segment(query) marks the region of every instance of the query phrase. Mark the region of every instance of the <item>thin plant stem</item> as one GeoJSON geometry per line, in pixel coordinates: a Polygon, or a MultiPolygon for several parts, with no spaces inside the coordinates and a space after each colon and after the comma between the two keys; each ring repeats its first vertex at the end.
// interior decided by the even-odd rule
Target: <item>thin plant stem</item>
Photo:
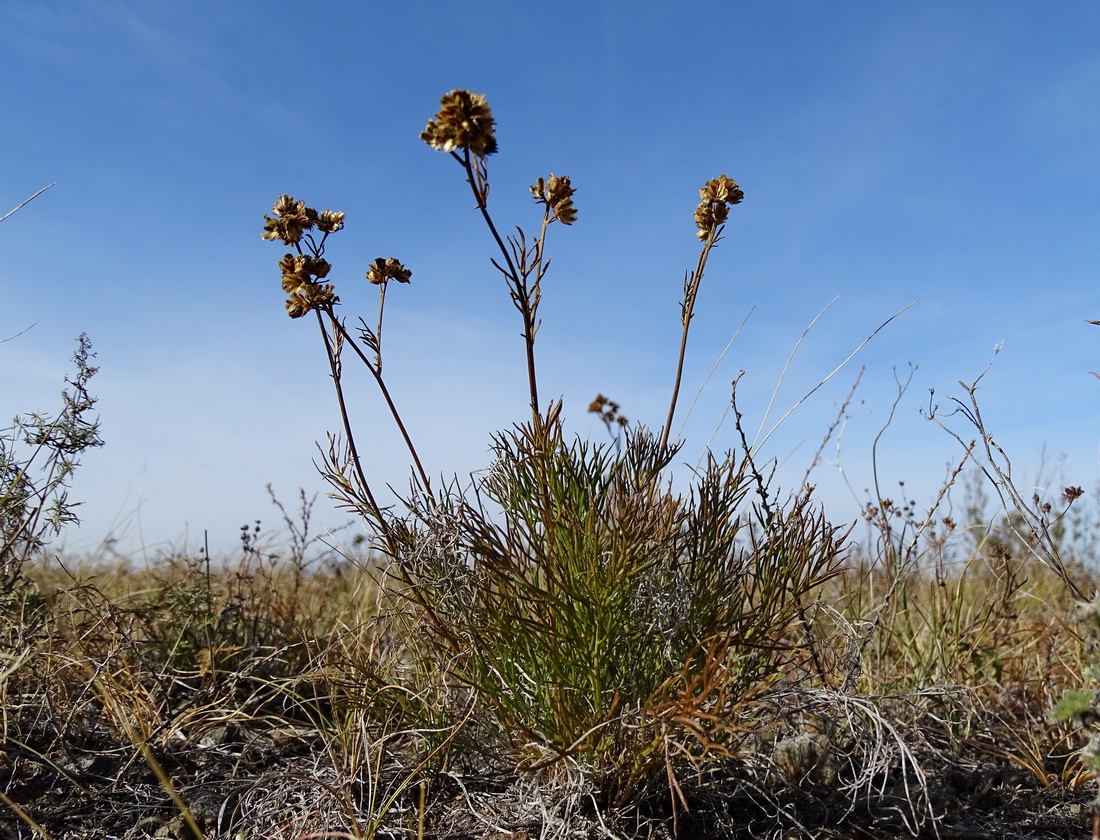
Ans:
{"type": "MultiPolygon", "coordinates": [[[[1005,512],[1015,510],[1023,517],[1029,534],[1022,533],[1010,520],[1008,525],[1017,538],[1030,549],[1039,560],[1052,569],[1078,601],[1087,602],[1092,601],[1077,583],[1061,558],[1057,544],[1051,539],[1050,528],[1053,523],[1048,521],[1043,511],[1036,509],[1038,498],[1034,500],[1035,506],[1029,505],[1017,487],[1012,472],[1012,463],[1002,448],[995,442],[984,421],[976,395],[980,383],[994,363],[992,359],[978,377],[969,385],[959,382],[967,395],[967,404],[959,398],[950,397],[955,406],[953,413],[961,413],[978,433],[981,443],[979,448],[976,441],[966,442],[958,433],[947,426],[936,413],[938,406],[931,407],[926,417],[948,432],[965,450],[977,453],[971,457],[993,487],[1005,512]]],[[[995,348],[994,360],[1002,347],[999,343],[995,348]]]]}
{"type": "MultiPolygon", "coordinates": [[[[753,308],[745,317],[718,357],[697,391],[695,396],[681,422],[678,432],[679,437],[683,436],[688,421],[698,401],[702,395],[707,385],[753,313],[753,308]]],[[[703,446],[703,453],[710,450],[710,446],[724,421],[726,414],[725,412],[703,446]]],[[[701,455],[696,467],[701,464],[703,455],[701,455]]]]}
{"type": "Polygon", "coordinates": [[[382,339],[383,317],[387,282],[381,282],[379,285],[380,299],[379,303],[378,320],[376,335],[376,368],[380,376],[382,372],[382,356],[381,351],[382,339]]]}
{"type": "Polygon", "coordinates": [[[667,446],[681,384],[690,324],[698,292],[710,251],[720,238],[724,225],[711,230],[701,250],[695,272],[686,279],[684,299],[682,306],[682,332],[675,378],[667,417],[661,435],[660,441],[662,448],[667,446]]]}
{"type": "Polygon", "coordinates": [[[535,363],[534,344],[539,325],[536,320],[537,307],[541,296],[541,282],[549,266],[549,262],[544,263],[544,255],[545,243],[551,219],[551,208],[546,204],[539,237],[536,244],[534,272],[535,278],[533,289],[533,305],[527,285],[528,272],[524,272],[522,290],[523,294],[521,312],[524,319],[524,335],[527,354],[528,376],[532,402],[532,410],[534,418],[540,418],[535,363]]]}
{"type": "MultiPolygon", "coordinates": [[[[883,329],[891,322],[918,302],[913,301],[900,309],[883,322],[827,375],[797,401],[771,428],[761,439],[759,435],[759,429],[753,444],[754,450],[759,450],[779,427],[785,422],[787,418],[818,390],[834,377],[841,370],[883,329]]],[[[796,351],[804,336],[805,332],[795,347],[796,351]]],[[[814,322],[820,317],[824,310],[815,317],[814,322]]],[[[807,330],[814,325],[812,321],[807,330]]]]}
{"type": "MultiPolygon", "coordinates": [[[[339,359],[330,339],[320,310],[316,310],[318,323],[325,348],[335,389],[342,423],[356,476],[366,496],[373,515],[388,540],[391,536],[389,527],[373,495],[363,470],[345,401],[343,392],[339,359]]],[[[329,313],[335,323],[335,318],[329,313]]]]}
{"type": "MultiPolygon", "coordinates": [[[[487,186],[483,174],[472,165],[469,148],[464,148],[464,154],[460,156],[454,152],[450,153],[463,167],[467,174],[467,181],[474,195],[477,206],[507,265],[507,279],[513,287],[515,298],[523,320],[523,335],[527,360],[527,371],[533,420],[537,423],[541,422],[534,351],[535,334],[534,309],[531,305],[529,290],[514,262],[488,211],[487,204],[487,186]]],[[[541,246],[538,259],[541,263],[541,246]]],[[[540,272],[536,285],[541,278],[540,272]]]]}
{"type": "Polygon", "coordinates": [[[916,367],[910,366],[908,376],[902,381],[897,381],[897,374],[895,369],[896,393],[885,422],[876,435],[872,443],[871,454],[873,483],[878,510],[883,511],[882,518],[883,550],[885,554],[886,566],[891,578],[896,577],[900,568],[901,549],[900,545],[895,545],[891,535],[892,530],[880,486],[878,449],[881,440],[892,423],[898,407],[908,388],[916,371],[916,367]]]}
{"type": "Polygon", "coordinates": [[[784,382],[801,345],[816,324],[841,296],[837,295],[819,311],[805,328],[789,354],[776,382],[770,398],[761,418],[753,444],[755,449],[763,432],[765,424],[770,416],[779,392],[784,382]]]}
{"type": "MultiPolygon", "coordinates": [[[[419,457],[418,453],[393,399],[379,371],[370,361],[347,331],[343,324],[329,308],[327,312],[342,341],[346,342],[361,360],[373,376],[377,384],[398,429],[414,462],[415,467],[425,490],[429,492],[429,498],[433,498],[430,494],[431,483],[419,457]]],[[[328,342],[326,333],[326,347],[328,342]]]]}

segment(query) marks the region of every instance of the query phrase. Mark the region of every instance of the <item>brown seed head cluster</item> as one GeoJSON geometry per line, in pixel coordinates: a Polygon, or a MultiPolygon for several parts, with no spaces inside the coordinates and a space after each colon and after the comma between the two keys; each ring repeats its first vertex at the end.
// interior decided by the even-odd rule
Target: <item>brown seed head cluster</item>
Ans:
{"type": "Polygon", "coordinates": [[[290,196],[285,194],[280,196],[273,206],[274,218],[265,215],[264,232],[261,237],[266,240],[278,240],[288,245],[296,245],[300,242],[303,232],[313,228],[318,220],[316,211],[290,196]]]}
{"type": "Polygon", "coordinates": [[[698,228],[697,235],[700,240],[707,240],[715,230],[727,220],[729,207],[740,203],[744,197],[744,193],[734,180],[723,174],[707,182],[700,192],[701,201],[694,214],[695,221],[698,228]]]}
{"type": "Polygon", "coordinates": [[[325,234],[333,233],[343,228],[344,213],[328,210],[319,212],[312,208],[306,206],[304,202],[284,194],[273,205],[273,216],[265,216],[263,239],[280,241],[288,245],[298,245],[304,232],[315,228],[325,234]]]}
{"type": "Polygon", "coordinates": [[[591,402],[588,408],[588,412],[598,414],[600,418],[609,428],[613,423],[625,428],[629,423],[628,419],[624,416],[619,414],[620,404],[599,393],[596,398],[591,402]]]}
{"type": "Polygon", "coordinates": [[[450,152],[460,148],[466,148],[475,155],[481,157],[497,152],[497,143],[494,132],[495,123],[485,96],[465,90],[454,90],[441,97],[441,108],[420,135],[421,139],[436,150],[450,152]]]}
{"type": "Polygon", "coordinates": [[[316,226],[322,233],[333,233],[342,229],[344,225],[345,213],[329,210],[325,210],[320,212],[316,226]]]}
{"type": "Polygon", "coordinates": [[[329,284],[305,284],[290,294],[285,304],[289,318],[299,318],[305,315],[309,310],[320,309],[338,303],[339,299],[334,293],[334,287],[329,284]]]}
{"type": "Polygon", "coordinates": [[[367,272],[366,276],[370,283],[377,285],[384,285],[391,279],[401,283],[410,283],[412,271],[406,268],[396,258],[378,258],[371,265],[367,272]]]}
{"type": "Polygon", "coordinates": [[[289,294],[299,290],[301,286],[315,284],[317,280],[325,278],[331,269],[331,265],[324,259],[308,255],[286,254],[278,264],[282,273],[282,289],[289,294]]]}
{"type": "Polygon", "coordinates": [[[302,317],[307,311],[338,303],[338,298],[332,285],[319,283],[330,272],[331,266],[327,261],[319,257],[302,254],[286,254],[279,263],[282,274],[282,288],[290,296],[286,302],[287,312],[291,318],[302,317]]]}
{"type": "Polygon", "coordinates": [[[546,180],[540,177],[535,185],[531,185],[530,189],[536,201],[549,207],[556,219],[566,225],[570,225],[577,220],[577,212],[572,201],[572,197],[576,190],[571,187],[569,177],[550,174],[546,180]]]}
{"type": "Polygon", "coordinates": [[[286,253],[279,263],[283,289],[289,296],[285,305],[290,318],[299,318],[311,310],[333,305],[339,302],[332,285],[320,283],[329,273],[331,265],[321,257],[325,237],[343,228],[345,213],[328,210],[319,212],[285,193],[274,203],[272,216],[265,216],[263,239],[280,241],[295,248],[299,253],[286,253]],[[301,243],[305,232],[315,229],[324,235],[318,244],[312,237],[306,237],[306,245],[313,253],[302,253],[301,243]]]}

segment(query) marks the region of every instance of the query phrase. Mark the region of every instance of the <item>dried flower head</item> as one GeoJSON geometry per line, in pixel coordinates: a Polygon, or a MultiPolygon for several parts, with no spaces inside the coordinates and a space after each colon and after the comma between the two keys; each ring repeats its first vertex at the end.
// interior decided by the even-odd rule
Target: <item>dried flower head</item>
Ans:
{"type": "Polygon", "coordinates": [[[702,201],[721,202],[730,205],[738,204],[743,200],[744,194],[734,180],[723,174],[718,177],[707,182],[700,192],[700,197],[702,201]]]}
{"type": "Polygon", "coordinates": [[[694,214],[694,219],[698,228],[697,237],[703,241],[720,225],[728,219],[728,208],[725,204],[708,202],[701,202],[694,214]]]}
{"type": "Polygon", "coordinates": [[[322,279],[328,276],[331,269],[331,264],[323,258],[310,256],[305,256],[307,269],[312,276],[318,279],[322,279]]]}
{"type": "Polygon", "coordinates": [[[342,229],[344,225],[345,213],[329,210],[323,210],[318,216],[316,224],[317,229],[326,234],[333,233],[342,229]]]}
{"type": "Polygon", "coordinates": [[[396,258],[383,259],[378,257],[371,265],[366,275],[370,283],[377,285],[383,285],[391,279],[401,283],[409,283],[411,276],[411,270],[406,269],[396,258]]]}
{"type": "Polygon", "coordinates": [[[629,425],[628,419],[619,413],[620,404],[600,394],[588,406],[588,412],[597,414],[607,427],[611,429],[613,423],[625,428],[629,425]]]}
{"type": "Polygon", "coordinates": [[[279,261],[279,266],[282,276],[282,289],[289,294],[310,281],[310,275],[306,269],[303,256],[297,256],[293,254],[287,254],[279,261]]]}
{"type": "Polygon", "coordinates": [[[309,305],[305,297],[298,292],[293,292],[285,303],[286,310],[290,318],[295,319],[302,317],[309,311],[309,305]]]}
{"type": "Polygon", "coordinates": [[[618,411],[619,405],[602,394],[598,394],[596,398],[591,402],[588,408],[588,412],[600,414],[604,413],[605,409],[609,408],[614,411],[618,411]]]}
{"type": "Polygon", "coordinates": [[[334,293],[334,286],[327,284],[307,283],[292,291],[285,305],[290,318],[300,318],[312,309],[318,309],[338,303],[339,299],[334,293]]]}
{"type": "Polygon", "coordinates": [[[331,269],[331,264],[321,258],[308,255],[302,255],[286,254],[278,264],[282,273],[282,289],[290,294],[305,285],[312,284],[316,280],[325,278],[331,269]]]}
{"type": "Polygon", "coordinates": [[[545,181],[540,177],[536,183],[530,189],[536,201],[549,207],[556,219],[566,225],[570,225],[577,220],[577,212],[571,199],[576,190],[571,187],[569,176],[555,176],[551,173],[545,181]]]}
{"type": "Polygon", "coordinates": [[[730,206],[740,203],[744,197],[744,193],[734,180],[723,174],[716,178],[708,181],[700,191],[701,202],[695,211],[694,218],[698,228],[697,235],[700,240],[707,240],[717,228],[727,220],[730,206]]]}
{"type": "Polygon", "coordinates": [[[476,156],[485,156],[493,153],[498,149],[494,131],[495,122],[485,96],[465,90],[454,90],[441,97],[441,108],[420,135],[422,140],[437,150],[448,152],[465,147],[476,156]]]}
{"type": "Polygon", "coordinates": [[[317,210],[308,207],[302,202],[284,194],[273,205],[273,216],[265,216],[264,232],[261,237],[266,240],[278,240],[288,245],[297,245],[304,231],[314,228],[318,221],[317,210]]]}

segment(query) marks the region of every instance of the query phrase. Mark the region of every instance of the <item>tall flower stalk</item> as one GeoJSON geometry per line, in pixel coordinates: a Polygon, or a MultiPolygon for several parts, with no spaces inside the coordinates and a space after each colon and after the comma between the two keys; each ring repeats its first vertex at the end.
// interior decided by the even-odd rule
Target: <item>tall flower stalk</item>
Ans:
{"type": "Polygon", "coordinates": [[[541,296],[541,282],[549,266],[549,260],[545,258],[546,235],[550,224],[555,221],[569,226],[577,219],[577,212],[571,200],[575,190],[566,176],[541,178],[530,188],[535,200],[544,206],[539,236],[529,243],[522,228],[517,227],[517,236],[502,237],[488,209],[489,191],[487,157],[496,151],[495,122],[484,96],[456,89],[442,96],[440,109],[421,134],[421,139],[434,149],[446,152],[462,166],[477,206],[500,252],[502,261],[493,258],[492,263],[504,276],[512,301],[522,318],[531,413],[535,423],[542,422],[535,357],[535,338],[540,325],[537,312],[541,296]]]}
{"type": "Polygon", "coordinates": [[[730,206],[741,203],[745,195],[734,180],[723,174],[707,182],[700,190],[701,201],[693,215],[698,229],[697,236],[703,243],[695,270],[685,275],[683,300],[681,304],[682,318],[682,331],[674,383],[667,416],[660,439],[662,446],[667,445],[681,385],[689,331],[700,286],[710,252],[720,239],[727,219],[730,206]]]}
{"type": "Polygon", "coordinates": [[[282,287],[288,296],[285,305],[289,318],[298,319],[313,311],[316,316],[336,393],[347,452],[345,458],[339,458],[332,443],[325,473],[347,503],[367,514],[388,542],[392,543],[389,523],[372,490],[366,475],[347,408],[342,380],[342,352],[345,345],[350,348],[372,375],[409,452],[423,488],[430,489],[430,481],[406,426],[382,376],[381,331],[386,286],[391,279],[408,284],[412,273],[395,259],[377,259],[367,273],[367,279],[381,289],[377,333],[364,325],[360,334],[361,342],[376,355],[373,362],[334,311],[339,299],[332,284],[324,283],[332,267],[324,257],[328,237],[344,227],[345,213],[327,210],[321,212],[288,195],[281,195],[273,207],[272,216],[265,216],[263,239],[282,242],[296,251],[281,258],[282,287]],[[344,465],[352,471],[355,481],[353,485],[344,473],[344,465]]]}

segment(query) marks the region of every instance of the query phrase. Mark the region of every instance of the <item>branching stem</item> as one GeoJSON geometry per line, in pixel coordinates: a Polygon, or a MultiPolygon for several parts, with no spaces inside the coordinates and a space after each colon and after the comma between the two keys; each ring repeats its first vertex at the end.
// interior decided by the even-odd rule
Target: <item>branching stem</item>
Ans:
{"type": "MultiPolygon", "coordinates": [[[[517,267],[487,208],[488,186],[485,173],[473,164],[469,148],[464,148],[462,156],[452,151],[451,156],[461,164],[467,173],[467,181],[471,188],[478,208],[507,266],[506,278],[512,289],[514,299],[523,319],[523,336],[525,344],[529,390],[533,420],[537,423],[541,421],[534,350],[538,284],[544,271],[541,266],[542,256],[542,241],[541,236],[537,252],[537,265],[539,269],[534,290],[536,303],[532,304],[532,290],[528,288],[526,281],[529,271],[521,272],[517,267]]],[[[544,216],[543,231],[545,236],[547,220],[544,216]]]]}
{"type": "MultiPolygon", "coordinates": [[[[340,364],[337,352],[330,339],[320,310],[315,310],[319,327],[329,363],[338,403],[340,416],[356,476],[366,496],[372,514],[386,538],[390,539],[389,527],[373,495],[363,470],[345,401],[342,386],[340,364]]],[[[330,311],[329,317],[336,322],[330,311]]]]}
{"type": "MultiPolygon", "coordinates": [[[[372,363],[347,331],[344,325],[329,308],[327,312],[341,340],[347,343],[371,373],[375,380],[397,427],[413,460],[416,470],[425,490],[431,499],[431,483],[419,457],[418,453],[393,399],[378,368],[372,363]]],[[[326,347],[328,342],[326,333],[326,347]]]]}

